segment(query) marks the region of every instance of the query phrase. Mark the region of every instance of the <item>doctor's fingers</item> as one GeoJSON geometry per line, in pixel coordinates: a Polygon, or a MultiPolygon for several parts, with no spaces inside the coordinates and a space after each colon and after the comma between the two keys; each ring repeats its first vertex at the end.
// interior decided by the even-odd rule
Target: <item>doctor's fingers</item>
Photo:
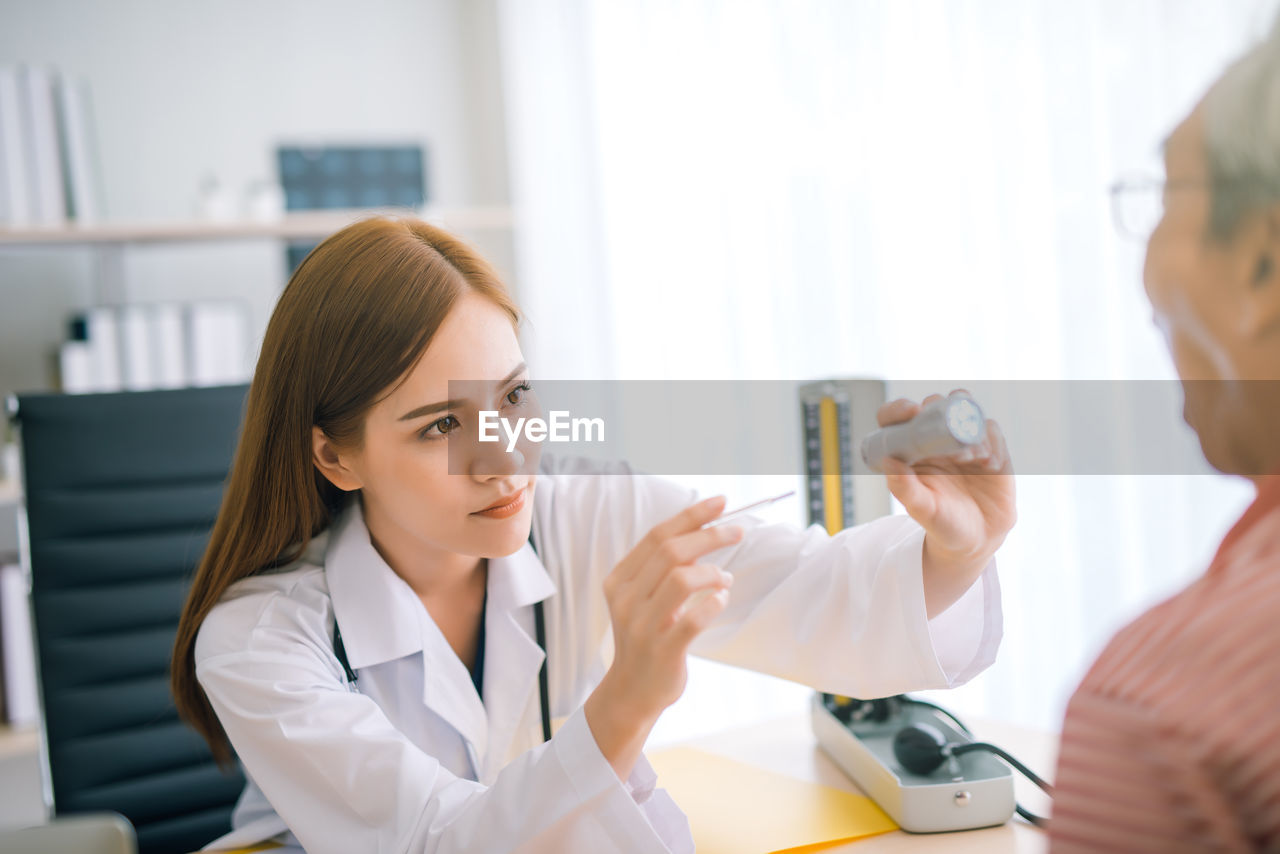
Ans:
{"type": "Polygon", "coordinates": [[[649,557],[673,537],[699,529],[722,513],[726,502],[725,495],[718,495],[697,502],[659,523],[649,530],[619,566],[614,574],[619,576],[619,581],[629,581],[647,562],[649,557]]]}
{"type": "MultiPolygon", "coordinates": [[[[907,421],[915,417],[922,408],[943,399],[943,395],[936,392],[925,397],[918,404],[906,398],[899,398],[881,405],[877,411],[877,418],[878,426],[883,427],[907,421]]],[[[969,395],[968,389],[957,388],[950,391],[948,396],[960,394],[969,395]]]]}
{"type": "Polygon", "coordinates": [[[698,635],[707,628],[710,624],[728,605],[730,594],[728,588],[720,588],[708,595],[691,602],[678,618],[675,627],[671,633],[671,641],[687,652],[687,648],[698,635]]]}
{"type": "Polygon", "coordinates": [[[881,405],[878,409],[876,414],[878,426],[883,427],[910,420],[920,411],[920,405],[906,398],[899,398],[881,405]]]}
{"type": "Polygon", "coordinates": [[[710,593],[729,588],[733,582],[733,576],[714,564],[691,564],[673,567],[660,582],[647,600],[638,606],[644,613],[639,619],[651,621],[659,632],[665,631],[677,622],[686,603],[693,595],[703,591],[710,593]]]}
{"type": "Polygon", "coordinates": [[[745,530],[739,525],[727,524],[697,530],[668,539],[661,543],[635,575],[631,581],[641,597],[650,597],[672,570],[681,566],[694,563],[708,553],[733,545],[741,541],[745,530]]]}
{"type": "Polygon", "coordinates": [[[704,555],[740,541],[745,533],[739,525],[724,525],[700,529],[665,540],[646,556],[637,548],[604,580],[604,593],[614,614],[632,614],[653,596],[657,589],[672,572],[696,564],[704,555]]]}

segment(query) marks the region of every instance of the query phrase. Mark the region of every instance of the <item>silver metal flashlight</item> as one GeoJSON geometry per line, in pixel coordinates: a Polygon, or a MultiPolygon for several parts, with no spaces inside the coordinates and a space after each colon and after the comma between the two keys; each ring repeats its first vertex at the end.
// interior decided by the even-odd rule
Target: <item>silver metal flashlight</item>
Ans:
{"type": "Polygon", "coordinates": [[[924,406],[910,421],[881,428],[869,434],[862,440],[860,448],[863,461],[871,471],[880,472],[885,457],[894,457],[910,465],[925,458],[955,455],[981,442],[985,435],[985,418],[978,404],[967,394],[955,393],[924,406]]]}

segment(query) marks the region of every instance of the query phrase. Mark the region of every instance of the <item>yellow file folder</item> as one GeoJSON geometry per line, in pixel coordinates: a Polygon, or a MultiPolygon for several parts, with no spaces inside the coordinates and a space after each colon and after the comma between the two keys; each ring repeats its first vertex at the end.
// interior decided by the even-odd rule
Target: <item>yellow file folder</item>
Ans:
{"type": "Polygon", "coordinates": [[[658,774],[658,786],[663,787],[688,815],[698,854],[794,854],[817,851],[861,837],[875,835],[897,829],[897,825],[868,798],[823,785],[806,782],[697,749],[680,747],[657,751],[648,757],[658,774]]]}
{"type": "MultiPolygon", "coordinates": [[[[701,750],[679,747],[647,754],[659,777],[658,786],[664,787],[689,818],[698,854],[806,854],[863,837],[898,829],[896,824],[868,798],[816,783],[810,783],[701,750]]],[[[218,854],[249,854],[279,847],[271,842],[252,847],[218,854]]]]}

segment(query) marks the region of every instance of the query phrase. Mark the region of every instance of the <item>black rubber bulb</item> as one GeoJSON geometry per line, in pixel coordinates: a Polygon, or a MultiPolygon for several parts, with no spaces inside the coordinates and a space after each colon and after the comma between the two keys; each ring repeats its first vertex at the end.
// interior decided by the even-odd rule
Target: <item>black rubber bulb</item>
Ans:
{"type": "Polygon", "coordinates": [[[927,776],[940,767],[947,758],[942,749],[948,744],[947,739],[939,729],[926,723],[919,723],[900,730],[894,738],[893,747],[895,758],[902,767],[915,774],[927,776]]]}

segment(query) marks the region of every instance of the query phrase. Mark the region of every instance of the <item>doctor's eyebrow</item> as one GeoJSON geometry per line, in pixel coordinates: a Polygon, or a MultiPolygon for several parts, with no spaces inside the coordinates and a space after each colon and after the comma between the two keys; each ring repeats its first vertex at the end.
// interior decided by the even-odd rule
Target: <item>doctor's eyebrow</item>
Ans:
{"type": "MultiPolygon", "coordinates": [[[[403,421],[417,418],[443,410],[461,407],[467,401],[456,399],[428,404],[418,407],[402,415],[398,420],[403,421]]],[[[521,362],[504,378],[494,385],[501,386],[509,382],[527,368],[526,362],[521,362]]]]}

